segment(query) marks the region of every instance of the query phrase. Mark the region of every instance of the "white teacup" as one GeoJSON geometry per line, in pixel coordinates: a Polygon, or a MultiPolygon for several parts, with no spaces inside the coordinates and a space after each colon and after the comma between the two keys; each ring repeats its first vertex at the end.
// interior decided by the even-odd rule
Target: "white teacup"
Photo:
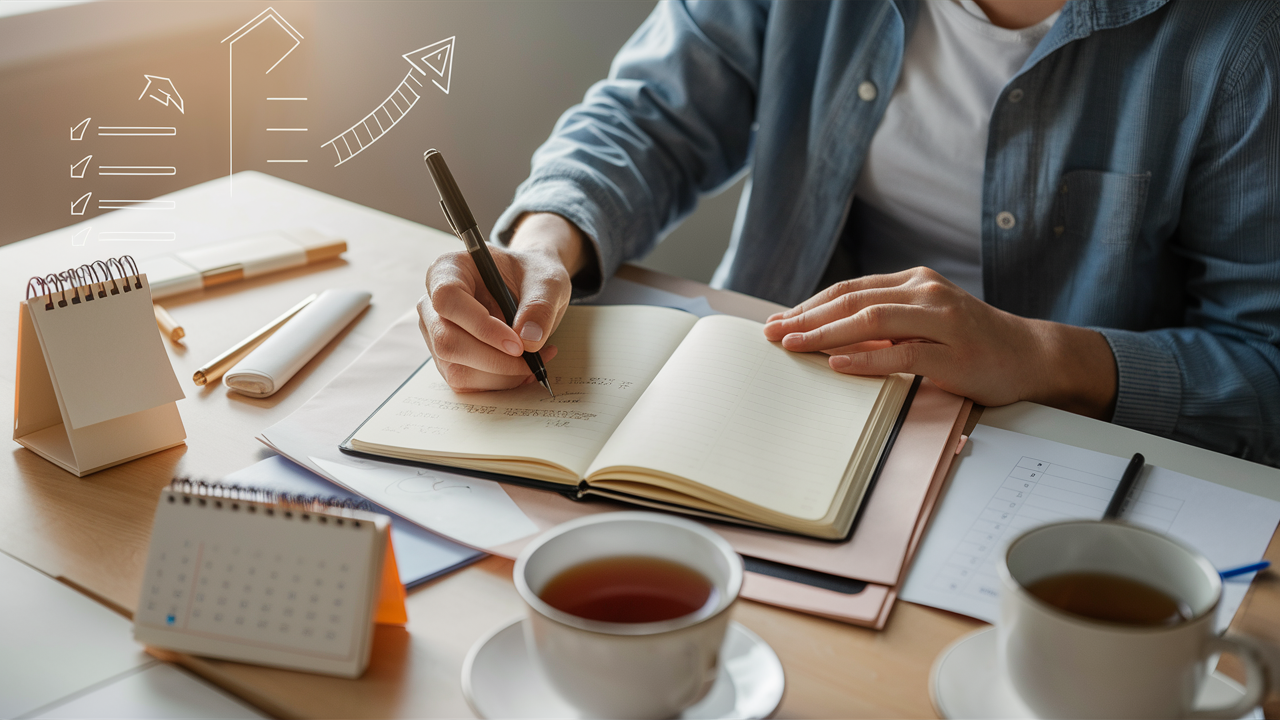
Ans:
{"type": "Polygon", "coordinates": [[[1001,566],[1001,614],[997,625],[998,659],[1016,693],[1039,718],[1238,718],[1256,707],[1267,690],[1259,649],[1247,638],[1217,636],[1214,621],[1222,592],[1221,579],[1213,566],[1200,554],[1167,537],[1133,525],[1106,521],[1069,521],[1032,529],[1010,543],[1001,566]],[[1026,588],[1044,578],[1077,572],[1104,573],[1143,583],[1186,605],[1191,617],[1169,626],[1140,626],[1096,620],[1069,613],[1032,595],[1026,588]],[[1242,660],[1248,674],[1245,696],[1229,707],[1198,708],[1193,705],[1214,654],[1233,653],[1242,660]]]}
{"type": "Polygon", "coordinates": [[[728,610],[737,598],[743,579],[742,560],[725,540],[696,522],[669,516],[642,512],[616,512],[588,516],[556,526],[529,544],[516,561],[513,580],[527,607],[526,640],[545,676],[566,701],[593,718],[672,718],[704,697],[717,678],[719,655],[729,620],[728,610]],[[592,560],[627,556],[644,556],[673,561],[702,574],[714,587],[714,596],[701,610],[669,620],[640,623],[603,622],[572,615],[549,605],[539,595],[548,582],[567,569],[592,560]]]}

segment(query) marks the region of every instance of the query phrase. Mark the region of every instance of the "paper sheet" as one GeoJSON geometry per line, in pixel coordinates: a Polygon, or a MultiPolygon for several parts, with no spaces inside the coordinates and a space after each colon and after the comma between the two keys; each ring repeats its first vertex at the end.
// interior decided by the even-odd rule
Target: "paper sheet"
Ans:
{"type": "MultiPolygon", "coordinates": [[[[412,587],[483,558],[484,553],[450,541],[398,516],[392,515],[392,540],[401,582],[406,587],[412,587]]],[[[226,476],[223,482],[236,483],[241,485],[286,492],[337,497],[345,499],[360,500],[358,496],[333,483],[277,455],[226,476]]]]}
{"type": "Polygon", "coordinates": [[[407,519],[471,546],[489,548],[538,532],[537,526],[525,516],[497,482],[405,465],[350,458],[340,462],[310,456],[311,461],[353,491],[379,505],[390,508],[407,519]]]}
{"type": "MultiPolygon", "coordinates": [[[[1026,529],[1051,522],[1076,518],[1100,519],[1129,460],[980,424],[973,433],[901,593],[901,598],[994,622],[999,614],[998,560],[1009,543],[1026,529]]],[[[1140,479],[1120,518],[1165,533],[1200,551],[1220,570],[1246,564],[1261,558],[1280,520],[1280,503],[1166,469],[1152,466],[1140,479]]],[[[1220,630],[1227,627],[1247,592],[1248,583],[1227,581],[1217,621],[1220,630]]]]}

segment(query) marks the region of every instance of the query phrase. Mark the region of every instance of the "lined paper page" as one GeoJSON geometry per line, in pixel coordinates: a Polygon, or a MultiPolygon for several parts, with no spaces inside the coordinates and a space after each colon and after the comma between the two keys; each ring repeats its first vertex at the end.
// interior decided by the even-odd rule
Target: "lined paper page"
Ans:
{"type": "Polygon", "coordinates": [[[656,378],[592,465],[590,472],[614,466],[645,467],[680,476],[758,505],[803,519],[816,520],[826,516],[885,380],[842,375],[829,369],[825,355],[791,353],[765,340],[760,323],[727,316],[712,316],[700,321],[656,378]]]}
{"type": "Polygon", "coordinates": [[[439,456],[479,456],[499,458],[539,458],[565,467],[580,476],[698,318],[674,309],[641,306],[570,307],[550,340],[560,351],[547,365],[550,384],[557,395],[553,400],[539,384],[530,384],[514,390],[464,394],[454,393],[433,366],[424,367],[354,435],[353,441],[381,446],[406,448],[439,456]]]}

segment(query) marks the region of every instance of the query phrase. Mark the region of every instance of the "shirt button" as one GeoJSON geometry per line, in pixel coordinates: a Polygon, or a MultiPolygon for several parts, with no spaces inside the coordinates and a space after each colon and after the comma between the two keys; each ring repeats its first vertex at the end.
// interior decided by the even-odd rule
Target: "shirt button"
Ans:
{"type": "Polygon", "coordinates": [[[1016,219],[1014,215],[1007,211],[1002,211],[996,215],[996,224],[1002,229],[1007,230],[1013,228],[1016,224],[1016,219]]]}
{"type": "Polygon", "coordinates": [[[857,91],[858,95],[862,100],[869,102],[873,101],[877,96],[877,89],[874,83],[870,81],[864,81],[858,85],[857,91]]]}
{"type": "Polygon", "coordinates": [[[1008,100],[1012,103],[1017,103],[1023,98],[1024,94],[1023,90],[1019,88],[1014,88],[1008,95],[1008,100]]]}

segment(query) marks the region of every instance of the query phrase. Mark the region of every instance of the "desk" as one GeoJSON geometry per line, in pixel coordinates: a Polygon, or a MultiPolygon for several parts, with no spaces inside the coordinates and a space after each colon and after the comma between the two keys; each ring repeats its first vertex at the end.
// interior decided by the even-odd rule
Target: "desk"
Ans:
{"type": "MultiPolygon", "coordinates": [[[[419,299],[425,269],[438,253],[462,249],[453,236],[260,174],[238,174],[234,200],[228,198],[225,179],[168,195],[178,202],[177,241],[167,246],[97,243],[73,249],[70,229],[0,248],[0,286],[16,300],[30,275],[53,272],[94,259],[132,251],[139,259],[210,240],[248,234],[266,228],[315,224],[349,240],[345,258],[163,302],[188,333],[185,349],[167,346],[187,398],[178,405],[188,432],[188,444],[79,479],[15,445],[0,457],[0,504],[7,518],[0,526],[0,549],[76,586],[126,615],[136,603],[157,493],[176,474],[215,479],[271,454],[252,437],[295,410],[419,299]],[[359,287],[374,292],[373,307],[273,397],[257,400],[227,392],[221,385],[199,389],[188,380],[195,368],[306,295],[328,287],[359,287]]],[[[187,666],[267,711],[283,717],[470,717],[459,684],[461,662],[473,642],[495,625],[523,612],[511,581],[512,562],[492,557],[410,592],[408,629],[378,627],[370,670],[356,681],[216,661],[194,660],[187,666]]],[[[779,654],[787,673],[787,689],[777,717],[934,717],[926,686],[930,664],[948,643],[981,624],[974,620],[899,602],[885,631],[875,632],[743,600],[733,616],[767,640],[779,654]]],[[[621,275],[687,296],[705,294],[716,308],[761,318],[774,310],[771,304],[734,293],[711,290],[700,284],[629,267],[621,275]]],[[[1280,583],[1271,578],[1256,585],[1234,626],[1280,642],[1280,583]]],[[[10,310],[0,317],[0,403],[12,407],[17,315],[10,310]]],[[[133,229],[124,212],[93,218],[94,230],[133,229]]],[[[1280,562],[1280,545],[1274,538],[1267,557],[1280,562]]]]}

